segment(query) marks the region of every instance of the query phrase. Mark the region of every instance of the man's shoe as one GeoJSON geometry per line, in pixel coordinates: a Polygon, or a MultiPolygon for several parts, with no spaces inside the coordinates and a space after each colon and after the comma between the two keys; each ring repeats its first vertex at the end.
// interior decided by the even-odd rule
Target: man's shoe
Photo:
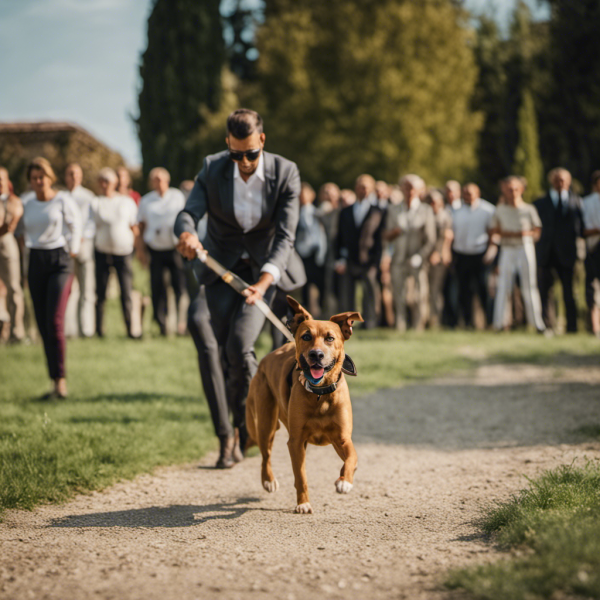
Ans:
{"type": "Polygon", "coordinates": [[[220,454],[216,464],[214,468],[221,469],[228,469],[233,467],[236,463],[233,458],[233,452],[235,444],[235,439],[232,435],[231,437],[220,438],[220,454]]]}

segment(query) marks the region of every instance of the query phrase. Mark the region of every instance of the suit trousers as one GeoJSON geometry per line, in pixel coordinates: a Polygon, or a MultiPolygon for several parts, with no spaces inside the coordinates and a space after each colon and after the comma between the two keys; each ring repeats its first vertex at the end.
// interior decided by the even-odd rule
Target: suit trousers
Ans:
{"type": "Polygon", "coordinates": [[[340,277],[340,301],[339,310],[343,312],[356,310],[356,285],[359,281],[362,285],[363,291],[362,314],[364,321],[364,329],[371,329],[377,327],[381,301],[381,290],[377,277],[378,269],[376,265],[368,266],[363,266],[354,264],[349,261],[347,264],[345,273],[340,277]]]}
{"type": "Polygon", "coordinates": [[[585,265],[586,277],[585,286],[586,292],[586,303],[589,309],[600,306],[600,242],[592,250],[588,249],[588,253],[586,257],[585,265]]]}
{"type": "Polygon", "coordinates": [[[567,332],[573,333],[577,331],[577,313],[573,290],[573,286],[574,266],[566,266],[561,264],[556,253],[552,250],[549,260],[546,264],[538,266],[538,282],[542,305],[542,312],[545,323],[547,327],[553,327],[550,322],[549,311],[550,292],[555,280],[554,272],[556,272],[561,283],[564,303],[566,312],[567,326],[567,332]]]}
{"type": "Polygon", "coordinates": [[[167,285],[165,279],[165,273],[169,271],[171,284],[175,295],[177,308],[179,308],[180,301],[185,289],[185,275],[182,256],[175,250],[170,250],[162,251],[150,249],[150,267],[151,289],[154,319],[158,324],[162,335],[166,335],[167,301],[167,285]]]}
{"type": "Polygon", "coordinates": [[[66,343],[64,331],[66,307],[73,279],[71,258],[64,248],[58,248],[49,250],[35,249],[30,250],[28,281],[36,319],[43,342],[50,378],[55,379],[65,377],[66,373],[65,363],[66,343]]]}
{"type": "Polygon", "coordinates": [[[7,289],[7,306],[11,323],[11,329],[10,333],[11,339],[17,340],[21,340],[25,337],[24,318],[25,305],[24,302],[24,295],[21,282],[20,254],[17,241],[12,233],[5,233],[0,239],[0,278],[4,283],[7,289]]]}
{"type": "Polygon", "coordinates": [[[448,269],[447,265],[441,264],[429,267],[429,301],[430,327],[437,327],[441,324],[444,304],[443,291],[448,269]]]}
{"type": "MultiPolygon", "coordinates": [[[[245,420],[246,399],[250,382],[258,367],[254,346],[265,322],[265,317],[257,307],[248,305],[244,297],[219,278],[214,282],[206,286],[206,298],[211,317],[211,322],[217,343],[224,350],[226,392],[233,418],[233,425],[240,429],[240,447],[244,449],[247,436],[245,420]]],[[[244,261],[240,261],[230,270],[248,282],[253,282],[254,278],[251,266],[244,261]]],[[[265,295],[264,300],[267,304],[271,304],[276,286],[271,286],[265,295]]]]}
{"type": "Polygon", "coordinates": [[[224,359],[211,324],[211,318],[206,297],[206,291],[204,286],[200,286],[195,295],[188,285],[188,290],[192,299],[188,309],[188,329],[196,347],[200,374],[204,392],[210,411],[215,433],[220,438],[233,436],[233,429],[229,419],[229,410],[226,392],[224,359]]]}
{"type": "Polygon", "coordinates": [[[131,336],[132,295],[133,285],[132,255],[126,255],[122,256],[103,253],[96,250],[95,255],[95,273],[97,298],[96,305],[96,332],[100,337],[104,337],[104,329],[103,325],[104,309],[107,288],[111,266],[115,269],[119,283],[121,295],[121,303],[123,315],[128,336],[131,336]]]}
{"type": "Polygon", "coordinates": [[[325,267],[317,265],[315,260],[315,256],[314,254],[308,257],[302,257],[302,259],[306,273],[307,281],[302,290],[302,303],[305,308],[310,311],[310,287],[312,283],[317,287],[319,294],[319,306],[323,311],[325,299],[325,267]]]}
{"type": "Polygon", "coordinates": [[[394,303],[396,314],[396,329],[400,331],[405,331],[407,327],[407,286],[409,279],[413,278],[414,284],[414,292],[413,301],[410,306],[412,319],[412,324],[415,329],[419,330],[423,330],[428,314],[429,290],[427,269],[422,267],[416,269],[405,263],[391,265],[391,274],[394,303]]]}
{"type": "Polygon", "coordinates": [[[519,274],[521,293],[528,323],[533,326],[539,331],[543,331],[545,327],[542,315],[540,296],[537,286],[535,248],[531,240],[525,240],[523,246],[506,246],[501,248],[498,269],[499,269],[497,291],[494,306],[494,313],[493,322],[494,328],[498,330],[503,329],[506,323],[506,310],[513,288],[516,275],[519,274]]]}
{"type": "Polygon", "coordinates": [[[474,326],[473,315],[473,296],[474,292],[478,295],[482,309],[487,318],[487,304],[488,300],[487,281],[487,267],[483,261],[484,253],[470,255],[455,252],[454,257],[457,277],[459,288],[459,304],[466,328],[474,326]]]}
{"type": "MultiPolygon", "coordinates": [[[[76,316],[78,335],[85,337],[93,336],[94,330],[95,298],[95,286],[96,280],[94,262],[94,239],[83,239],[80,251],[78,255],[74,260],[74,274],[79,286],[79,297],[76,309],[76,316]]],[[[68,307],[67,314],[70,312],[68,307]]]]}

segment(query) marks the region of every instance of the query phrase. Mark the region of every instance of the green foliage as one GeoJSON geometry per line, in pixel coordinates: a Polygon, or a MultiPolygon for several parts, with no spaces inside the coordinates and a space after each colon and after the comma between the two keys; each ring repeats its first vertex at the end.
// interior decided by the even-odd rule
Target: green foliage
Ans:
{"type": "Polygon", "coordinates": [[[529,488],[510,500],[489,509],[482,522],[485,533],[494,534],[499,543],[514,549],[512,559],[456,572],[451,575],[448,583],[449,587],[466,589],[478,598],[493,600],[509,598],[513,600],[533,600],[545,598],[572,597],[600,598],[600,466],[596,463],[589,463],[584,467],[563,466],[555,470],[546,472],[530,482],[529,488]]]}
{"type": "Polygon", "coordinates": [[[523,99],[518,115],[519,142],[515,151],[513,172],[526,178],[528,184],[523,198],[530,203],[542,195],[543,167],[540,154],[536,112],[531,92],[526,88],[523,93],[523,99]]]}
{"type": "Polygon", "coordinates": [[[220,144],[216,146],[211,134],[205,134],[203,129],[213,113],[218,113],[221,108],[223,67],[225,62],[225,51],[219,10],[220,0],[156,0],[148,22],[148,45],[143,55],[140,70],[142,86],[139,96],[139,117],[137,121],[145,176],[154,166],[163,166],[169,170],[176,186],[183,179],[191,179],[200,169],[204,156],[223,147],[224,123],[221,124],[222,131],[220,144]]]}
{"type": "Polygon", "coordinates": [[[257,67],[257,83],[253,90],[254,105],[264,113],[268,147],[298,162],[304,178],[318,185],[327,179],[349,186],[360,172],[369,172],[378,178],[395,181],[402,172],[416,171],[432,183],[441,183],[446,177],[460,177],[475,166],[475,144],[482,117],[471,110],[470,103],[477,72],[469,46],[471,33],[464,24],[464,14],[449,0],[387,0],[376,3],[366,0],[356,2],[303,0],[270,0],[266,3],[265,22],[257,34],[257,47],[260,52],[257,67]]]}
{"type": "Polygon", "coordinates": [[[548,0],[551,7],[550,29],[551,41],[549,55],[552,77],[549,94],[543,110],[542,146],[546,167],[561,165],[569,169],[575,178],[587,185],[591,174],[600,164],[600,61],[600,37],[597,32],[600,21],[600,2],[596,0],[548,0]]]}
{"type": "MultiPolygon", "coordinates": [[[[550,80],[548,23],[533,23],[530,10],[526,3],[519,1],[516,5],[508,39],[501,39],[496,23],[491,19],[484,17],[480,19],[474,51],[479,76],[473,100],[475,110],[481,111],[485,116],[484,125],[480,133],[478,150],[479,166],[477,179],[481,184],[483,196],[493,200],[499,192],[497,184],[501,178],[511,173],[515,166],[523,173],[528,156],[522,156],[524,139],[531,140],[534,134],[527,129],[533,125],[528,116],[525,138],[522,131],[519,116],[529,93],[535,105],[528,108],[529,113],[535,112],[539,115],[545,108],[550,80]]],[[[532,173],[536,182],[538,177],[532,173]]]]}

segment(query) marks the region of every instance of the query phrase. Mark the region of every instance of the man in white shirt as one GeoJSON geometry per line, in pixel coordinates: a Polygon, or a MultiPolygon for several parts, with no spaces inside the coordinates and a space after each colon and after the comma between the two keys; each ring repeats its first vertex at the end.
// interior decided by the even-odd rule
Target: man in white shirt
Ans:
{"type": "Polygon", "coordinates": [[[67,304],[65,329],[67,335],[78,335],[82,337],[90,337],[94,335],[95,327],[95,281],[94,248],[95,225],[90,210],[91,204],[95,197],[92,191],[82,186],[83,174],[81,166],[77,163],[71,163],[66,168],[64,178],[67,189],[77,204],[81,214],[83,226],[83,233],[80,250],[74,260],[74,273],[78,283],[79,295],[72,293],[67,304]]]}
{"type": "MultiPolygon", "coordinates": [[[[167,289],[165,285],[165,271],[169,271],[171,285],[175,294],[177,311],[177,320],[179,328],[179,310],[181,298],[186,291],[185,273],[181,256],[176,250],[177,239],[172,232],[177,215],[185,207],[185,198],[180,190],[170,187],[170,173],[162,167],[156,167],[149,172],[149,183],[153,190],[142,197],[139,207],[138,222],[141,237],[150,254],[150,268],[153,315],[163,336],[167,335],[167,289]]],[[[138,247],[138,257],[144,262],[143,246],[138,247]]]]}
{"type": "Polygon", "coordinates": [[[453,223],[453,252],[454,262],[459,288],[459,307],[464,320],[465,327],[470,328],[474,326],[473,315],[473,289],[475,288],[487,321],[488,317],[488,294],[487,287],[488,265],[490,261],[486,253],[489,243],[488,231],[495,210],[493,205],[480,197],[479,187],[473,183],[467,183],[463,189],[463,202],[459,209],[452,211],[453,223]]]}
{"type": "Polygon", "coordinates": [[[277,286],[285,292],[303,285],[306,280],[301,260],[294,250],[295,232],[298,225],[300,180],[297,166],[284,158],[264,151],[265,137],[261,116],[254,111],[239,108],[228,117],[226,142],[228,150],[206,157],[185,206],[175,222],[175,233],[179,238],[178,250],[189,260],[195,260],[194,269],[199,283],[205,285],[206,298],[216,339],[223,351],[226,367],[226,382],[234,426],[239,430],[239,449],[230,424],[225,434],[218,430],[217,423],[228,419],[213,419],[221,445],[217,468],[231,468],[240,458],[247,439],[245,416],[246,398],[250,381],[258,367],[254,346],[266,318],[253,304],[261,297],[270,304],[277,286]],[[248,287],[245,299],[196,259],[196,251],[203,248],[223,265],[246,281],[256,282],[248,287]],[[198,221],[208,213],[206,238],[200,243],[196,230],[198,221]]]}
{"type": "Polygon", "coordinates": [[[600,338],[600,169],[592,173],[592,187],[593,193],[583,199],[584,236],[586,239],[587,253],[585,265],[586,271],[586,300],[590,313],[590,317],[593,334],[600,338]]]}

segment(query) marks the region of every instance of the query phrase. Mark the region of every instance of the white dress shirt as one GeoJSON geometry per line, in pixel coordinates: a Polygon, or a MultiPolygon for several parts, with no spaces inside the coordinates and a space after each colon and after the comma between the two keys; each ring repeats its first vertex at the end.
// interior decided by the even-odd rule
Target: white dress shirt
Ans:
{"type": "MultiPolygon", "coordinates": [[[[245,182],[240,173],[238,164],[234,162],[234,213],[237,221],[245,234],[258,225],[262,215],[262,210],[263,200],[266,195],[266,191],[263,154],[261,152],[257,168],[245,182]]],[[[266,272],[271,274],[274,279],[273,284],[277,284],[281,277],[280,269],[275,265],[271,263],[266,263],[261,267],[261,272],[266,272]]],[[[242,258],[248,258],[247,252],[243,253],[242,258]]]]}
{"type": "MultiPolygon", "coordinates": [[[[591,194],[583,199],[583,211],[584,229],[600,229],[600,193],[596,192],[591,194]]],[[[589,251],[593,250],[600,241],[600,233],[586,238],[586,244],[589,251]]]]}
{"type": "MultiPolygon", "coordinates": [[[[559,199],[559,192],[553,188],[552,188],[549,193],[555,207],[556,209],[559,199]]],[[[561,190],[560,195],[560,199],[563,205],[568,203],[569,195],[568,190],[561,190]]]]}
{"type": "Polygon", "coordinates": [[[24,207],[23,220],[25,240],[27,248],[49,250],[63,247],[72,254],[78,254],[80,249],[82,234],[82,225],[80,212],[76,202],[68,192],[59,191],[50,201],[39,201],[35,196],[27,201],[24,207]]]}
{"type": "Polygon", "coordinates": [[[488,231],[495,209],[492,204],[480,198],[471,205],[465,203],[457,210],[453,212],[453,225],[454,235],[453,250],[461,254],[474,255],[484,253],[487,249],[489,238],[488,231]]]}
{"type": "Polygon", "coordinates": [[[154,190],[141,198],[137,219],[138,223],[144,223],[143,240],[153,250],[160,251],[173,250],[178,242],[173,230],[176,217],[185,205],[185,199],[181,191],[175,188],[169,188],[162,197],[154,190]]]}
{"type": "Polygon", "coordinates": [[[357,200],[353,205],[352,204],[354,220],[357,228],[360,228],[370,209],[372,205],[377,205],[377,197],[374,192],[360,201],[357,200]]]}
{"type": "Polygon", "coordinates": [[[83,226],[83,238],[88,239],[93,239],[95,235],[95,224],[93,216],[91,213],[91,204],[95,197],[94,193],[90,190],[79,185],[69,192],[78,205],[81,215],[83,226]]]}
{"type": "Polygon", "coordinates": [[[95,248],[100,252],[107,254],[119,256],[126,256],[132,253],[134,248],[134,235],[131,228],[136,222],[138,209],[133,199],[128,196],[118,194],[111,197],[101,196],[93,200],[91,208],[96,227],[95,248]]]}

